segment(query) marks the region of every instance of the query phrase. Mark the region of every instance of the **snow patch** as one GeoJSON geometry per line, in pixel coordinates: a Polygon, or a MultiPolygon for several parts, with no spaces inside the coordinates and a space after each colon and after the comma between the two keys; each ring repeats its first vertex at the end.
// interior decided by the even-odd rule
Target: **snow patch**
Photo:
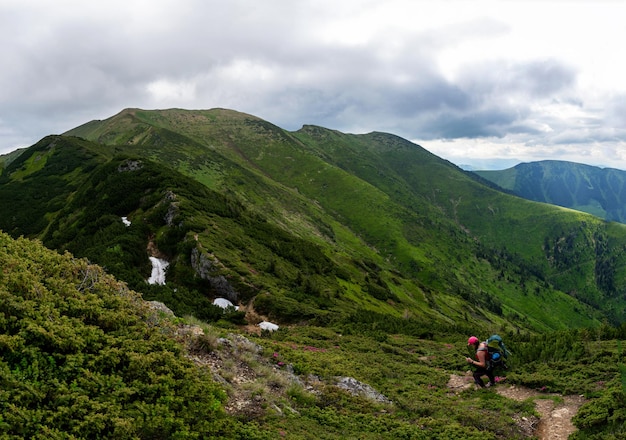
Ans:
{"type": "Polygon", "coordinates": [[[258,324],[258,326],[263,330],[271,331],[275,331],[279,329],[279,326],[276,324],[270,322],[264,321],[258,324]]]}
{"type": "Polygon", "coordinates": [[[239,307],[234,305],[232,302],[227,299],[223,298],[217,298],[213,301],[213,305],[215,305],[224,309],[226,309],[230,307],[232,307],[236,310],[240,309],[239,308],[239,307]]]}
{"type": "Polygon", "coordinates": [[[127,217],[121,217],[122,221],[123,222],[126,227],[127,225],[127,227],[131,225],[131,223],[128,219],[127,217]]]}
{"type": "Polygon", "coordinates": [[[150,284],[154,284],[165,285],[165,276],[166,270],[169,265],[167,261],[153,257],[149,257],[152,264],[152,270],[151,275],[147,282],[150,284]]]}

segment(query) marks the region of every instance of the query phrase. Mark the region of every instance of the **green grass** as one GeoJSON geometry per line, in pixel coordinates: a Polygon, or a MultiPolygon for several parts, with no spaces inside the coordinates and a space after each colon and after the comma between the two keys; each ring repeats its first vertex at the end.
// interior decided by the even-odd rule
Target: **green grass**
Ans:
{"type": "Polygon", "coordinates": [[[270,341],[261,341],[279,362],[288,363],[307,374],[312,374],[331,382],[336,377],[348,376],[371,385],[394,403],[390,404],[376,404],[363,398],[349,396],[325,387],[315,401],[301,399],[305,405],[298,409],[300,416],[284,420],[269,421],[270,425],[297,438],[373,438],[445,438],[452,433],[467,438],[489,435],[480,425],[480,420],[489,419],[493,430],[503,432],[511,438],[520,438],[513,425],[503,414],[530,413],[533,408],[500,398],[491,392],[488,399],[480,393],[470,393],[460,396],[449,393],[446,387],[450,374],[444,370],[455,365],[462,369],[462,353],[458,346],[434,342],[401,335],[389,335],[384,342],[377,342],[369,337],[353,334],[340,334],[321,328],[308,327],[291,329],[272,336],[270,341]]]}
{"type": "Polygon", "coordinates": [[[21,181],[25,178],[43,169],[47,162],[48,158],[52,155],[53,151],[52,150],[44,154],[31,156],[28,160],[24,162],[22,168],[11,173],[11,179],[21,181]]]}

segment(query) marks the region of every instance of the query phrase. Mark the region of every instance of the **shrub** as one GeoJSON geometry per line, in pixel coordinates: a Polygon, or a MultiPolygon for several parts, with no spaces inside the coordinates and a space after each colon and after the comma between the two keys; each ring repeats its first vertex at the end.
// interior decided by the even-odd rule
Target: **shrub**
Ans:
{"type": "Polygon", "coordinates": [[[0,278],[0,381],[3,385],[0,394],[0,437],[39,438],[61,437],[84,438],[233,438],[236,430],[232,420],[226,418],[221,407],[226,397],[207,372],[199,369],[183,356],[183,348],[167,334],[174,334],[165,321],[151,319],[152,311],[144,307],[138,296],[97,267],[73,258],[70,254],[60,255],[45,249],[39,244],[25,240],[14,241],[0,233],[3,267],[0,278]]]}

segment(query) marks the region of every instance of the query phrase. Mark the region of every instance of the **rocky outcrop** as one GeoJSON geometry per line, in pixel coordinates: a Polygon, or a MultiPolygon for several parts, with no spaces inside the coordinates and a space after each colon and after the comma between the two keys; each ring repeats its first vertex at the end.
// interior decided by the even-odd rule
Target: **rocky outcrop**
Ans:
{"type": "Polygon", "coordinates": [[[169,203],[168,209],[164,217],[165,223],[169,226],[173,226],[173,220],[177,215],[179,211],[177,199],[176,195],[171,191],[167,191],[164,198],[164,201],[169,203]]]}
{"type": "Polygon", "coordinates": [[[147,301],[146,303],[150,308],[151,309],[158,313],[162,313],[167,316],[171,317],[175,317],[175,315],[173,311],[167,307],[164,303],[157,301],[147,301]]]}
{"type": "Polygon", "coordinates": [[[208,280],[211,276],[212,272],[215,272],[218,261],[215,257],[210,258],[206,253],[202,253],[197,247],[192,250],[191,255],[191,263],[192,267],[197,275],[202,279],[208,280]]]}
{"type": "Polygon", "coordinates": [[[215,291],[216,295],[225,297],[229,300],[234,303],[238,303],[238,294],[232,286],[224,276],[220,275],[215,277],[209,277],[208,280],[212,289],[215,291]]]}
{"type": "Polygon", "coordinates": [[[124,172],[135,171],[140,170],[143,166],[144,165],[140,162],[142,161],[134,160],[128,160],[118,166],[118,172],[124,172]]]}
{"type": "Polygon", "coordinates": [[[238,293],[223,275],[215,274],[220,265],[219,261],[213,257],[209,257],[206,253],[202,253],[198,248],[194,248],[191,253],[191,265],[197,275],[202,279],[208,281],[216,296],[225,298],[234,303],[238,303],[238,293]]]}
{"type": "Polygon", "coordinates": [[[337,380],[336,386],[347,391],[351,394],[361,396],[374,401],[388,404],[392,402],[387,397],[380,393],[370,386],[355,379],[350,377],[338,377],[337,380]]]}
{"type": "MultiPolygon", "coordinates": [[[[223,386],[228,396],[225,408],[229,414],[253,419],[272,413],[279,415],[298,412],[288,404],[290,399],[285,397],[289,389],[295,386],[312,395],[321,395],[326,386],[335,386],[353,395],[358,395],[382,404],[393,404],[390,400],[370,386],[350,377],[336,377],[329,382],[316,375],[299,376],[294,373],[293,365],[275,361],[275,357],[268,357],[264,352],[264,348],[241,334],[231,333],[221,337],[208,327],[185,324],[176,324],[174,336],[185,344],[187,348],[186,357],[199,366],[209,368],[215,381],[223,386]],[[249,386],[254,383],[254,387],[249,386]]],[[[162,303],[155,301],[145,302],[153,312],[154,325],[161,325],[175,317],[173,312],[162,303]]]]}

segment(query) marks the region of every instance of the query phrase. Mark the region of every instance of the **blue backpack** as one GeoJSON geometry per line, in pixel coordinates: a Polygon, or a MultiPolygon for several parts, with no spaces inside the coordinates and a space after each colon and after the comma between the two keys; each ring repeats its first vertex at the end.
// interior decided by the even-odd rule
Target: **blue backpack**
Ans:
{"type": "Polygon", "coordinates": [[[495,334],[488,338],[485,342],[488,348],[488,361],[490,370],[497,368],[507,369],[506,361],[511,354],[506,347],[502,339],[499,335],[495,334]]]}

